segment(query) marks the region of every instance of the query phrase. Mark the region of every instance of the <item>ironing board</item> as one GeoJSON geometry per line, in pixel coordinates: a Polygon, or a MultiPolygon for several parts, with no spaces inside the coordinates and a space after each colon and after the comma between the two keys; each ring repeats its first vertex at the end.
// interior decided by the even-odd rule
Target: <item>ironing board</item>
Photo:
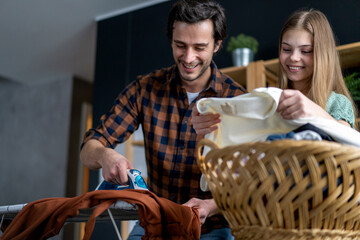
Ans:
{"type": "MultiPolygon", "coordinates": [[[[139,218],[138,212],[137,208],[135,204],[131,204],[124,201],[118,201],[110,206],[111,213],[114,219],[123,221],[134,220],[138,220],[139,218]]],[[[19,213],[26,204],[26,203],[22,204],[19,204],[3,206],[0,206],[0,219],[4,219],[11,220],[19,213]]],[[[76,217],[68,218],[66,222],[86,222],[92,213],[93,209],[80,209],[79,213],[76,217]]],[[[102,214],[97,217],[97,221],[107,221],[111,220],[111,218],[106,210],[102,214]]]]}
{"type": "MultiPolygon", "coordinates": [[[[139,218],[138,210],[136,204],[131,204],[124,201],[118,200],[96,218],[96,221],[111,221],[118,237],[118,239],[122,240],[117,224],[116,226],[115,220],[125,221],[134,220],[138,220],[139,218]]],[[[134,169],[128,169],[127,172],[129,179],[129,185],[122,186],[109,183],[104,180],[97,186],[95,190],[114,190],[131,189],[148,190],[146,184],[144,180],[141,176],[141,171],[134,169]]],[[[9,205],[5,206],[0,206],[0,230],[4,220],[13,220],[15,217],[23,208],[27,203],[22,204],[9,205]]],[[[68,218],[65,223],[87,222],[93,211],[93,208],[89,208],[87,209],[80,209],[78,215],[72,218],[68,218]]]]}
{"type": "MultiPolygon", "coordinates": [[[[96,218],[96,221],[112,221],[115,230],[119,239],[121,240],[121,238],[118,227],[116,225],[115,220],[125,221],[134,220],[138,220],[139,218],[138,210],[136,205],[128,203],[124,201],[119,200],[112,205],[105,211],[96,218]]],[[[0,206],[0,229],[4,220],[13,220],[15,217],[23,208],[27,203],[22,204],[16,204],[12,205],[0,206]]],[[[80,209],[78,215],[72,218],[68,218],[65,223],[87,222],[93,211],[92,207],[87,209],[80,209]]]]}

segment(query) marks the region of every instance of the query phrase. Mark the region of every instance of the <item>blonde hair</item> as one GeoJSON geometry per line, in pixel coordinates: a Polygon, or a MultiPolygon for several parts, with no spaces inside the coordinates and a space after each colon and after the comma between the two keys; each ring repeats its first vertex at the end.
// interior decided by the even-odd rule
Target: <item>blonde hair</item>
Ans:
{"type": "MultiPolygon", "coordinates": [[[[313,39],[313,47],[314,65],[313,74],[307,97],[326,110],[326,104],[331,91],[345,95],[352,103],[355,116],[357,116],[357,112],[353,101],[345,84],[341,68],[338,51],[337,50],[333,31],[328,20],[324,14],[317,10],[312,9],[308,10],[302,10],[294,12],[287,20],[283,27],[280,35],[279,48],[279,57],[280,55],[282,39],[285,32],[291,29],[301,29],[310,33],[313,39]]],[[[292,87],[282,67],[280,65],[279,80],[280,88],[285,89],[292,87]]]]}

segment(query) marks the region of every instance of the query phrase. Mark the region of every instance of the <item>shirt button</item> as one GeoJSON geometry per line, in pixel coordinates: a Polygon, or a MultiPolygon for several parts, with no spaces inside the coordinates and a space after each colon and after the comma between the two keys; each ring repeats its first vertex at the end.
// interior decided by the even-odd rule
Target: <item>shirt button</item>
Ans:
{"type": "Polygon", "coordinates": [[[187,124],[189,122],[187,120],[183,123],[187,124]]]}

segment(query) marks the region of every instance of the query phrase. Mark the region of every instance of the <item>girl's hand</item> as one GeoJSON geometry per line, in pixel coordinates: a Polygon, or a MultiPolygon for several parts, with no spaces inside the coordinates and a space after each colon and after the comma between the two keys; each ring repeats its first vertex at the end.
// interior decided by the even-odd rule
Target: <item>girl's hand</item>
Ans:
{"type": "Polygon", "coordinates": [[[299,91],[297,90],[287,89],[282,92],[279,100],[279,104],[277,110],[283,118],[288,120],[293,119],[311,117],[321,117],[331,119],[333,119],[325,110],[315,103],[308,98],[299,91]]]}

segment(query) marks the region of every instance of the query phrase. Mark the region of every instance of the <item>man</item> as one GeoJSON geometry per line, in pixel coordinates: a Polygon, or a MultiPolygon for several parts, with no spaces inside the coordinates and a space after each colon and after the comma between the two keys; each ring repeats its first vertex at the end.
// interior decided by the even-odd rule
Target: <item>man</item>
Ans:
{"type": "MultiPolygon", "coordinates": [[[[202,225],[202,238],[219,235],[219,239],[228,239],[224,236],[231,236],[230,231],[224,218],[220,214],[210,192],[202,192],[199,187],[201,173],[197,165],[194,155],[195,144],[201,137],[196,134],[191,123],[191,116],[196,100],[205,97],[231,97],[244,93],[245,89],[220,72],[212,60],[213,56],[220,48],[223,40],[226,36],[226,25],[224,11],[220,5],[212,1],[194,0],[180,0],[174,4],[169,14],[167,30],[167,34],[171,43],[175,65],[155,72],[139,78],[128,86],[117,98],[110,112],[101,117],[99,126],[95,129],[91,129],[86,135],[80,155],[81,161],[92,170],[101,168],[104,179],[115,184],[126,184],[128,180],[126,170],[134,167],[125,157],[113,150],[117,144],[124,141],[141,125],[143,130],[148,174],[148,189],[161,197],[167,198],[177,203],[198,208],[202,225]]],[[[128,239],[139,239],[144,230],[137,224],[128,239]]]]}

